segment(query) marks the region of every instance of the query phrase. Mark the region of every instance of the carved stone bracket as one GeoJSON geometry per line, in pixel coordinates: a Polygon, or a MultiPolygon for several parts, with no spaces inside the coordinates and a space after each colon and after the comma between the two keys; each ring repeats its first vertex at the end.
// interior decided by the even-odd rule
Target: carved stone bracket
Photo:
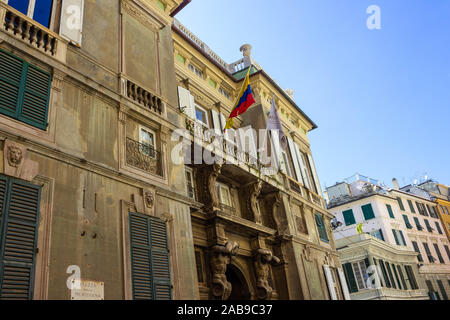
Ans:
{"type": "Polygon", "coordinates": [[[255,251],[254,258],[254,263],[256,279],[256,295],[258,299],[263,300],[270,300],[274,291],[269,282],[270,265],[277,265],[280,263],[280,259],[274,255],[270,250],[264,248],[260,248],[255,251]]]}
{"type": "Polygon", "coordinates": [[[231,261],[231,256],[236,255],[239,248],[239,244],[233,241],[231,242],[227,242],[226,245],[217,245],[213,246],[210,250],[210,262],[212,273],[212,287],[211,289],[212,295],[215,299],[226,300],[228,299],[231,293],[232,287],[231,283],[227,281],[226,274],[227,266],[231,261]]]}
{"type": "Polygon", "coordinates": [[[217,192],[216,185],[217,178],[221,175],[222,164],[214,164],[212,165],[206,166],[199,170],[198,171],[197,178],[199,189],[199,196],[200,200],[204,205],[203,210],[208,213],[212,213],[216,211],[220,210],[220,205],[219,196],[217,192]]]}

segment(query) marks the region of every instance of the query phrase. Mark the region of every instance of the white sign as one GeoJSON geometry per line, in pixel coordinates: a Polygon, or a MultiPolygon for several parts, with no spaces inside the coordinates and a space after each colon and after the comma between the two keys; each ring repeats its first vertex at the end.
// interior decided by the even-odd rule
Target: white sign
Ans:
{"type": "Polygon", "coordinates": [[[71,291],[71,300],[104,300],[104,284],[103,282],[87,280],[80,280],[80,289],[73,288],[71,291]]]}

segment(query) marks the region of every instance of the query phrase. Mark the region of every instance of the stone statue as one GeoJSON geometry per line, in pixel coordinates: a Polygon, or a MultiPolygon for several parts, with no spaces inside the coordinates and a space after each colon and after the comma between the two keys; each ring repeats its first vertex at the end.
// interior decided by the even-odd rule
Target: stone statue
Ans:
{"type": "Polygon", "coordinates": [[[231,256],[237,254],[239,247],[239,243],[232,241],[234,242],[228,242],[225,246],[221,245],[216,245],[211,248],[211,256],[210,260],[211,268],[213,274],[212,283],[212,293],[215,299],[227,300],[231,293],[232,287],[231,283],[227,281],[226,274],[227,266],[231,261],[231,256]]]}
{"type": "Polygon", "coordinates": [[[241,51],[244,57],[249,57],[251,56],[251,52],[252,46],[249,44],[245,44],[240,47],[240,51],[241,51]]]}
{"type": "Polygon", "coordinates": [[[255,223],[262,224],[261,217],[260,209],[258,203],[258,198],[260,194],[262,187],[262,181],[260,180],[252,185],[251,184],[248,202],[248,208],[252,215],[255,223]]]}
{"type": "Polygon", "coordinates": [[[275,265],[280,264],[280,259],[272,254],[271,250],[259,248],[261,249],[256,250],[255,260],[254,263],[257,283],[256,284],[257,291],[256,294],[258,299],[265,300],[269,300],[272,296],[273,290],[270,286],[268,281],[270,269],[270,264],[275,265]]]}

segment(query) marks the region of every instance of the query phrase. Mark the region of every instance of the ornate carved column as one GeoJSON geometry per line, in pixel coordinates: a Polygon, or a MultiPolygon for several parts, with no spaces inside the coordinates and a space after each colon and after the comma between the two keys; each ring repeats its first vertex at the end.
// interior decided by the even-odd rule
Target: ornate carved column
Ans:
{"type": "Polygon", "coordinates": [[[225,245],[217,245],[213,246],[210,250],[210,263],[212,274],[212,286],[211,291],[213,298],[221,300],[227,300],[231,293],[232,287],[231,283],[227,281],[226,274],[227,266],[231,261],[231,256],[237,254],[239,247],[239,243],[232,241],[234,242],[229,242],[225,245]]]}
{"type": "Polygon", "coordinates": [[[216,187],[216,183],[217,179],[220,175],[222,167],[222,164],[216,164],[205,166],[198,170],[197,179],[198,184],[199,188],[199,199],[204,205],[203,210],[208,213],[212,213],[220,209],[220,202],[216,187]]]}

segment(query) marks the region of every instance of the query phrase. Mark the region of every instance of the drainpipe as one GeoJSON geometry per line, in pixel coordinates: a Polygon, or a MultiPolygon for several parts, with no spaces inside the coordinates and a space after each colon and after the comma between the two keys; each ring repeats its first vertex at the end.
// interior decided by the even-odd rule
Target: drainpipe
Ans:
{"type": "Polygon", "coordinates": [[[177,14],[187,5],[192,1],[190,0],[185,0],[169,15],[172,17],[173,17],[177,14]]]}

